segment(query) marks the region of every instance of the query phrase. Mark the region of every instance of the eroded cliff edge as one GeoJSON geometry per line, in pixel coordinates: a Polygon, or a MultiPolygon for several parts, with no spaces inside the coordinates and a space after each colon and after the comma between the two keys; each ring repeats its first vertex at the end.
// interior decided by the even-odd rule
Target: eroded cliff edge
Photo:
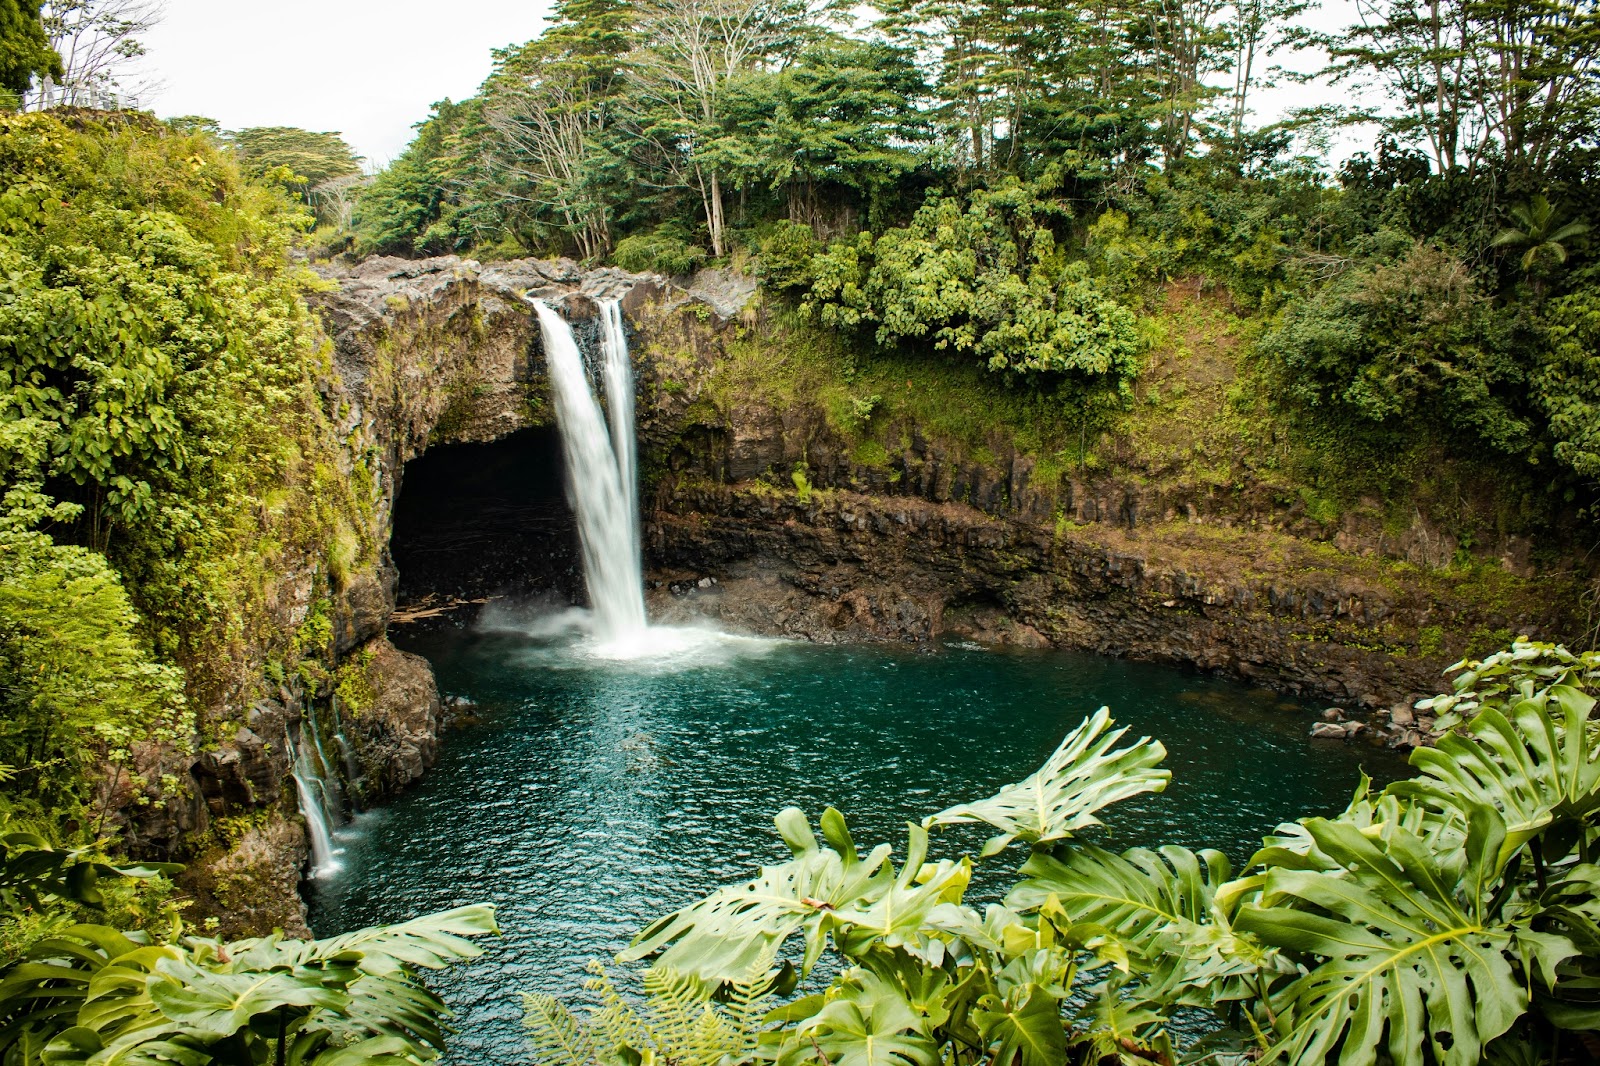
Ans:
{"type": "Polygon", "coordinates": [[[195,764],[200,809],[171,814],[170,836],[219,818],[254,819],[245,831],[197,866],[191,887],[238,929],[299,928],[304,914],[294,890],[306,861],[287,756],[289,738],[315,722],[340,731],[353,749],[344,784],[361,803],[381,802],[430,766],[444,713],[428,665],[388,643],[398,580],[388,547],[404,465],[435,445],[497,440],[549,421],[538,333],[523,294],[555,302],[583,332],[597,298],[620,297],[635,339],[651,609],[663,617],[707,615],[741,629],[813,640],[974,641],[1088,649],[1228,672],[1298,693],[1381,709],[1436,689],[1441,669],[1471,645],[1519,633],[1572,640],[1583,575],[1558,557],[1537,566],[1528,537],[1510,531],[1466,549],[1423,510],[1402,530],[1353,512],[1332,527],[1307,515],[1304,502],[1267,486],[1202,484],[1142,475],[1135,463],[1095,471],[1031,453],[999,426],[986,439],[956,439],[891,406],[866,401],[841,413],[836,397],[789,364],[805,360],[788,325],[762,304],[750,280],[718,271],[681,283],[557,261],[485,265],[448,257],[417,261],[378,259],[326,273],[329,288],[314,300],[333,345],[325,398],[344,438],[340,476],[358,487],[366,506],[354,537],[373,546],[366,564],[338,573],[309,561],[270,591],[284,631],[328,630],[326,672],[268,682],[236,731],[195,764]]]}

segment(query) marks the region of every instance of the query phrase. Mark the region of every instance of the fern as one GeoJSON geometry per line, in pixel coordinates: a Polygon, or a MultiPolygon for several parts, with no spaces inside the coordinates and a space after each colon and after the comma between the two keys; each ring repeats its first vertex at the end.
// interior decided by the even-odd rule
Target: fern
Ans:
{"type": "Polygon", "coordinates": [[[773,985],[764,965],[752,979],[727,983],[722,989],[725,1005],[712,1000],[717,987],[692,975],[657,966],[644,975],[645,1000],[640,1004],[625,997],[601,964],[594,961],[587,987],[600,1001],[582,1020],[550,995],[525,995],[526,1020],[537,1066],[599,1066],[620,1061],[651,1061],[669,1066],[716,1066],[720,1063],[748,1061],[755,1050],[773,985]]]}
{"type": "Polygon", "coordinates": [[[572,1012],[553,996],[542,994],[525,994],[524,999],[526,1013],[525,1020],[536,1063],[548,1063],[574,1066],[595,1063],[598,1059],[591,1031],[572,1012]]]}

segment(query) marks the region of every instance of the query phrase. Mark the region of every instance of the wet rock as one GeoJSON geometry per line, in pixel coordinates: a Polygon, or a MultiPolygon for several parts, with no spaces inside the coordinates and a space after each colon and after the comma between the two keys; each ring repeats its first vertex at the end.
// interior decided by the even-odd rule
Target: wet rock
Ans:
{"type": "Polygon", "coordinates": [[[264,826],[248,828],[231,849],[193,861],[180,879],[181,886],[195,897],[198,912],[219,917],[218,935],[227,938],[257,935],[276,929],[292,937],[310,936],[304,904],[297,891],[310,853],[303,825],[297,820],[274,820],[264,826]]]}
{"type": "Polygon", "coordinates": [[[392,565],[383,565],[375,571],[358,574],[338,597],[335,615],[336,653],[342,655],[384,633],[394,609],[398,574],[392,565]]]}
{"type": "Polygon", "coordinates": [[[371,706],[347,708],[346,731],[356,743],[357,756],[365,783],[364,798],[371,803],[394,794],[420,778],[436,759],[441,705],[431,668],[423,658],[397,650],[384,638],[363,648],[365,679],[373,694],[371,706]]]}
{"type": "Polygon", "coordinates": [[[1348,736],[1343,724],[1323,722],[1313,723],[1310,732],[1310,736],[1317,739],[1327,739],[1346,740],[1348,736]]]}

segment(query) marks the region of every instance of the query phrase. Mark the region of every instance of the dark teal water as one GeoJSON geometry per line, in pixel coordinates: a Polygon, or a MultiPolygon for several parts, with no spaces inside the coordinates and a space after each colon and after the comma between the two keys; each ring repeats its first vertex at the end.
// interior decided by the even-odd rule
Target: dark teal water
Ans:
{"type": "MultiPolygon", "coordinates": [[[[505,932],[483,958],[434,982],[461,1016],[450,1059],[458,1063],[523,1062],[520,992],[576,993],[589,958],[611,956],[648,921],[787,854],[771,825],[772,814],[792,803],[815,815],[831,803],[848,815],[859,843],[903,842],[903,822],[982,796],[1033,771],[1082,718],[1104,703],[1135,737],[1148,732],[1165,742],[1174,779],[1166,793],[1121,805],[1107,815],[1118,844],[1174,842],[1223,848],[1239,863],[1280,820],[1343,809],[1363,767],[1382,781],[1403,772],[1398,760],[1379,752],[1308,740],[1311,709],[1265,691],[1160,666],[1061,652],[1013,652],[951,647],[933,653],[881,647],[703,640],[664,661],[594,662],[572,652],[567,638],[508,628],[493,632],[432,634],[410,644],[434,663],[443,690],[476,703],[478,721],[447,736],[437,769],[393,806],[362,816],[342,834],[344,872],[313,887],[312,922],[319,936],[479,901],[496,903],[505,932]]],[[[974,894],[1001,886],[1018,856],[1002,856],[974,894]]],[[[934,855],[982,840],[976,833],[936,838],[934,855]]]]}

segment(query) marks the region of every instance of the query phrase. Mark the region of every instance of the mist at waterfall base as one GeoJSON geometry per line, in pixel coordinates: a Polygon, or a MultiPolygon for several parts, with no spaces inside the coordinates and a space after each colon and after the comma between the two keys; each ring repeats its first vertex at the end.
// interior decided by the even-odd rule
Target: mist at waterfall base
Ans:
{"type": "MultiPolygon", "coordinates": [[[[770,822],[776,811],[794,804],[815,817],[829,804],[846,812],[859,842],[904,844],[904,822],[982,796],[1035,770],[1064,735],[1097,707],[1109,704],[1120,723],[1164,741],[1175,780],[1164,795],[1141,797],[1108,812],[1111,845],[1174,843],[1222,848],[1240,863],[1280,820],[1342,809],[1364,768],[1381,782],[1403,768],[1392,755],[1308,740],[1311,709],[1259,689],[1167,668],[1072,653],[813,645],[647,625],[642,598],[630,385],[620,313],[602,305],[601,379],[611,418],[602,414],[571,331],[553,310],[538,306],[583,551],[590,610],[562,604],[490,605],[472,629],[394,635],[400,645],[431,660],[443,692],[465,703],[470,716],[444,736],[438,766],[400,799],[332,832],[338,861],[308,886],[312,926],[322,937],[475,902],[495,903],[505,935],[487,943],[483,959],[428,978],[460,1016],[448,1059],[458,1063],[526,1063],[520,993],[539,990],[581,1002],[588,960],[610,958],[652,919],[788,855],[770,822]]],[[[968,900],[981,905],[998,897],[1023,857],[1013,851],[981,866],[968,900]]],[[[934,855],[981,846],[981,826],[937,835],[934,855]]],[[[317,781],[307,773],[301,801],[315,807],[317,781]]]]}

